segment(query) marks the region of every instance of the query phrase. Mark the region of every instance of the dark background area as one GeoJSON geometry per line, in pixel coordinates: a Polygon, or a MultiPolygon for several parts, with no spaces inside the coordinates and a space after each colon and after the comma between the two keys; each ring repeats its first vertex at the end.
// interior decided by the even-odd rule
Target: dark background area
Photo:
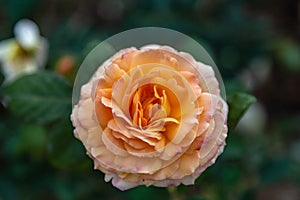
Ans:
{"type": "MultiPolygon", "coordinates": [[[[100,42],[117,33],[133,28],[149,26],[157,26],[177,30],[191,37],[203,45],[213,58],[222,74],[227,94],[235,92],[246,92],[255,96],[257,101],[250,109],[235,130],[229,132],[224,152],[213,166],[207,169],[200,177],[194,186],[179,186],[178,191],[180,196],[186,199],[219,199],[296,200],[300,199],[300,82],[300,2],[296,0],[247,0],[150,0],[146,1],[130,0],[81,0],[77,1],[65,0],[21,0],[0,1],[0,41],[13,37],[13,28],[16,22],[24,17],[30,19],[39,25],[41,33],[49,42],[49,53],[46,69],[62,75],[72,86],[75,73],[88,52],[100,42]],[[61,74],[59,70],[63,64],[62,60],[67,57],[71,60],[66,64],[70,69],[69,73],[61,74]]],[[[3,106],[0,110],[0,199],[168,199],[167,189],[153,187],[147,188],[142,186],[125,192],[120,192],[109,183],[105,183],[101,172],[93,170],[92,161],[85,155],[81,143],[74,138],[68,117],[46,124],[41,124],[24,120],[3,106]],[[64,121],[69,126],[61,125],[64,121]]]]}

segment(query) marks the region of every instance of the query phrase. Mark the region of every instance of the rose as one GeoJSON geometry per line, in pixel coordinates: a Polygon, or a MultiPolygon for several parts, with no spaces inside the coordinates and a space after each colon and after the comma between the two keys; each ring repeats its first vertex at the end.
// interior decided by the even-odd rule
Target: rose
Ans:
{"type": "Polygon", "coordinates": [[[196,178],[209,166],[214,163],[217,157],[223,150],[227,133],[227,105],[220,95],[220,91],[218,82],[211,67],[195,60],[190,54],[179,52],[168,46],[150,45],[140,49],[132,48],[121,50],[99,67],[89,82],[82,86],[80,100],[74,107],[71,118],[75,129],[75,136],[82,141],[87,150],[87,154],[94,160],[94,167],[104,172],[106,181],[112,180],[112,184],[119,189],[124,190],[140,185],[171,186],[176,186],[180,184],[193,184],[196,178]]]}

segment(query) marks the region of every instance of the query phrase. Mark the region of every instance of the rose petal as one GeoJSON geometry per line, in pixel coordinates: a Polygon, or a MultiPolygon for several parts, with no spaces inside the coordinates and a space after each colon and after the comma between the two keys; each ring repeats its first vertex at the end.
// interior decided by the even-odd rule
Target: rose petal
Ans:
{"type": "Polygon", "coordinates": [[[123,156],[128,156],[128,152],[125,150],[124,143],[123,141],[116,138],[112,136],[112,130],[108,128],[106,128],[103,132],[102,136],[102,140],[108,150],[112,152],[116,155],[123,156]]]}

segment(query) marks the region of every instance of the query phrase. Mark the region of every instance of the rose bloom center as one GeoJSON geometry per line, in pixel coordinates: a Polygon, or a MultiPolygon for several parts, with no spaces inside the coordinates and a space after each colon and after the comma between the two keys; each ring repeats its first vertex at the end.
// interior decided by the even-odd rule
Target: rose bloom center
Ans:
{"type": "Polygon", "coordinates": [[[159,84],[145,84],[137,89],[132,95],[130,101],[129,112],[133,123],[137,128],[142,129],[151,129],[151,127],[155,127],[159,126],[161,131],[165,131],[166,129],[165,125],[170,123],[174,125],[178,125],[180,120],[180,105],[177,98],[172,91],[159,84]]]}

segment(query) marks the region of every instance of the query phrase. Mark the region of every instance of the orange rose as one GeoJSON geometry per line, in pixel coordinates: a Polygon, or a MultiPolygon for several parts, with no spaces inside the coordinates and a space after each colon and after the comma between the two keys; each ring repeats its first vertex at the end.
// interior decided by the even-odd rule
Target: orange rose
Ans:
{"type": "Polygon", "coordinates": [[[119,189],[124,190],[140,185],[153,185],[162,187],[193,184],[196,178],[209,166],[214,163],[217,157],[223,150],[227,133],[227,105],[220,95],[220,91],[218,82],[211,67],[195,60],[190,54],[179,52],[168,46],[150,45],[143,47],[139,50],[135,48],[129,48],[120,51],[98,68],[91,80],[82,87],[80,100],[74,107],[71,118],[75,129],[75,136],[82,141],[87,150],[88,155],[93,159],[95,168],[104,172],[106,181],[112,180],[112,184],[119,189]]]}

